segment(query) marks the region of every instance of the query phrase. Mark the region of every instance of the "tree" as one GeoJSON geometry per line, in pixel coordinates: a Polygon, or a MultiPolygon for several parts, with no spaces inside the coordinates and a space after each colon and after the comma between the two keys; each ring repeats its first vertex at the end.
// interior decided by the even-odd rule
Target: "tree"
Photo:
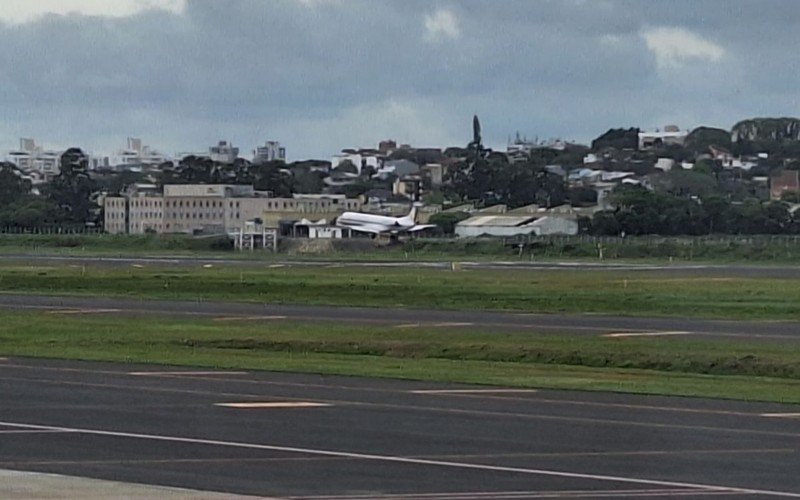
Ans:
{"type": "Polygon", "coordinates": [[[619,149],[638,149],[638,135],[641,129],[635,128],[625,129],[621,128],[619,129],[610,129],[599,137],[592,141],[591,150],[598,151],[608,148],[619,149]]]}
{"type": "Polygon", "coordinates": [[[312,171],[305,171],[307,172],[302,172],[295,175],[292,180],[292,191],[298,193],[316,194],[321,193],[324,186],[323,177],[321,173],[312,171]]]}
{"type": "Polygon", "coordinates": [[[63,153],[60,158],[60,172],[49,185],[47,191],[47,197],[55,206],[57,210],[57,222],[81,225],[97,221],[97,205],[94,198],[96,191],[96,184],[87,174],[88,159],[80,148],[70,148],[63,153]]]}
{"type": "Polygon", "coordinates": [[[11,205],[28,196],[31,190],[31,184],[29,180],[23,178],[22,173],[18,170],[14,164],[6,162],[0,162],[0,206],[5,207],[11,205]]]}
{"type": "Polygon", "coordinates": [[[333,170],[333,172],[338,173],[344,173],[357,174],[358,170],[356,166],[349,160],[342,160],[333,170]]]}
{"type": "Polygon", "coordinates": [[[285,171],[285,164],[280,161],[272,161],[256,165],[251,166],[250,171],[252,174],[254,188],[257,190],[271,191],[275,197],[290,197],[292,193],[292,178],[291,174],[285,171]]]}
{"type": "Polygon", "coordinates": [[[727,130],[702,126],[696,128],[689,133],[684,142],[684,147],[688,150],[695,154],[704,153],[708,153],[710,145],[730,150],[731,146],[731,135],[727,130]]]}
{"type": "Polygon", "coordinates": [[[431,224],[436,224],[441,231],[445,234],[450,235],[454,234],[456,225],[457,223],[470,217],[470,214],[466,212],[441,212],[431,216],[428,222],[431,224]]]}

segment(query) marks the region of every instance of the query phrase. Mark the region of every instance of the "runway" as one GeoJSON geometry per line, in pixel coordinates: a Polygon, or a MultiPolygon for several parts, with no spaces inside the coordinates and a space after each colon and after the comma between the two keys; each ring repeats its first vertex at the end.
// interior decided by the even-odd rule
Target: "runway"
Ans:
{"type": "Polygon", "coordinates": [[[0,469],[35,471],[228,493],[294,499],[459,499],[719,497],[727,498],[800,497],[800,406],[598,393],[517,390],[417,382],[263,372],[228,372],[151,366],[19,359],[0,360],[0,469]]]}
{"type": "Polygon", "coordinates": [[[675,318],[656,318],[620,316],[512,313],[480,311],[462,311],[296,305],[207,301],[174,301],[121,298],[52,296],[0,294],[0,310],[23,311],[37,311],[66,315],[159,315],[178,318],[206,318],[219,321],[305,321],[355,325],[369,325],[405,329],[425,328],[429,329],[454,328],[492,332],[531,334],[565,334],[621,337],[632,336],[699,336],[726,339],[743,339],[767,341],[784,340],[800,340],[800,321],[733,321],[675,318]]]}

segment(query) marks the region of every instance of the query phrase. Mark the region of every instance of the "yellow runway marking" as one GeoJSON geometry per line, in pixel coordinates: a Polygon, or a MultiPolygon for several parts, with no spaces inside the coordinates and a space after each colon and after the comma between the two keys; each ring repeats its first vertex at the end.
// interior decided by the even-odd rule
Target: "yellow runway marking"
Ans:
{"type": "Polygon", "coordinates": [[[327,407],[332,405],[326,403],[304,402],[245,402],[241,403],[215,403],[215,406],[234,408],[250,409],[255,408],[298,408],[321,407],[327,407]]]}
{"type": "Polygon", "coordinates": [[[129,372],[128,375],[139,376],[198,376],[221,375],[244,375],[249,373],[245,371],[141,371],[139,372],[129,372]]]}
{"type": "Polygon", "coordinates": [[[213,318],[213,321],[245,321],[268,320],[280,320],[287,319],[287,316],[277,315],[272,315],[270,316],[235,316],[219,317],[213,318]]]}
{"type": "Polygon", "coordinates": [[[602,336],[607,337],[614,338],[627,337],[637,337],[660,336],[683,335],[688,335],[692,333],[687,331],[654,331],[652,332],[625,332],[609,333],[602,336]]]}

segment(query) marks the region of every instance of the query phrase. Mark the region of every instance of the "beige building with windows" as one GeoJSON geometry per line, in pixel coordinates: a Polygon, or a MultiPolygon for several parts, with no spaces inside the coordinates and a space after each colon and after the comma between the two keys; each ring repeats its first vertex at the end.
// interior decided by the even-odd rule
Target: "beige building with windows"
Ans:
{"type": "Polygon", "coordinates": [[[306,218],[331,220],[343,212],[360,210],[361,202],[357,199],[349,199],[342,195],[295,195],[291,198],[271,198],[266,193],[255,191],[252,186],[228,185],[165,185],[162,193],[157,192],[149,186],[135,185],[124,196],[105,197],[105,230],[109,233],[143,234],[148,232],[167,233],[202,233],[213,234],[230,233],[240,230],[248,220],[261,219],[265,227],[276,228],[281,220],[297,220],[306,218]]]}

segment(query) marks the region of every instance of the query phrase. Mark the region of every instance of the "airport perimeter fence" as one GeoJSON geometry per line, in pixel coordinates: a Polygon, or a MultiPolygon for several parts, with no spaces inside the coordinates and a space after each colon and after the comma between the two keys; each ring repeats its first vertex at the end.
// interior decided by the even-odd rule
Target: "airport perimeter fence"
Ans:
{"type": "Polygon", "coordinates": [[[0,234],[13,234],[36,235],[79,235],[104,234],[103,228],[97,227],[77,226],[66,226],[61,225],[57,226],[35,226],[31,227],[9,226],[0,226],[0,234]]]}
{"type": "Polygon", "coordinates": [[[700,259],[761,260],[800,260],[800,235],[715,235],[686,237],[682,236],[661,236],[653,235],[626,237],[598,236],[581,235],[577,236],[552,236],[535,236],[521,240],[508,239],[505,244],[517,246],[520,256],[527,254],[534,256],[555,257],[592,257],[600,259],[637,258],[650,258],[688,260],[700,259]]]}

